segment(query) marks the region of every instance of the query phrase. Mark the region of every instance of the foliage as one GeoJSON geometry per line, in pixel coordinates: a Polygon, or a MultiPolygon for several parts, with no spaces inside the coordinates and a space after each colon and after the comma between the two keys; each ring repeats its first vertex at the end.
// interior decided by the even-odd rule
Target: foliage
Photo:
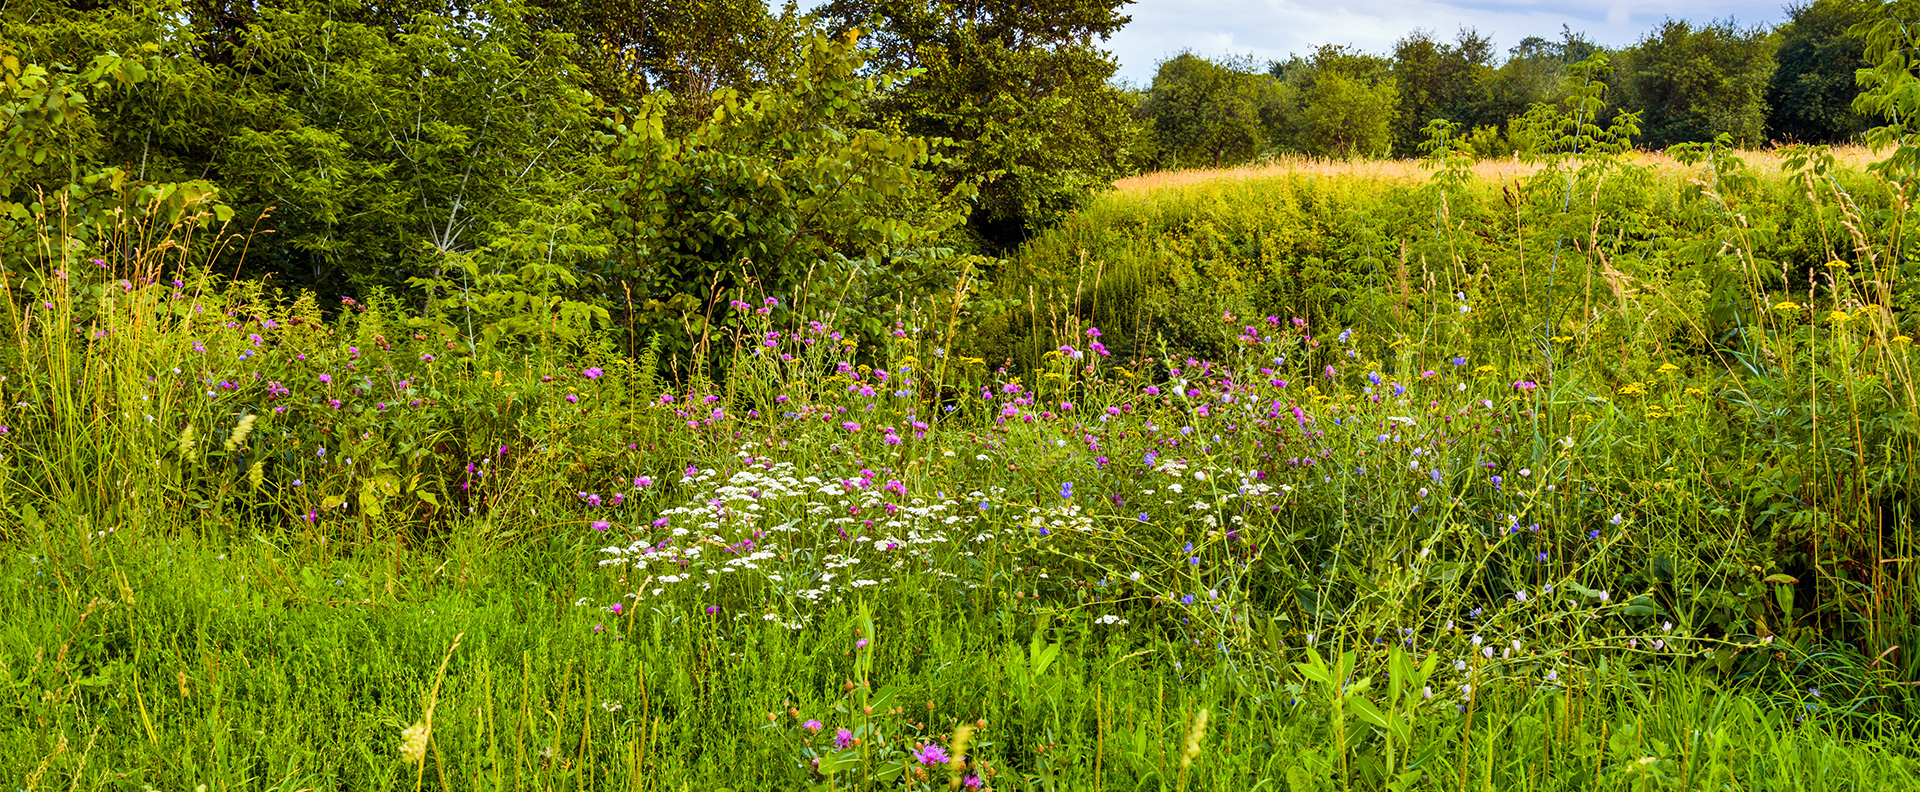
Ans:
{"type": "Polygon", "coordinates": [[[1430,120],[1443,119],[1469,127],[1499,127],[1507,118],[1488,113],[1491,97],[1493,47],[1489,39],[1475,31],[1462,29],[1453,43],[1438,42],[1426,31],[1416,31],[1396,42],[1393,53],[1393,74],[1399,95],[1399,105],[1394,127],[1393,153],[1399,157],[1414,154],[1424,138],[1421,132],[1430,120]]]}
{"type": "Polygon", "coordinates": [[[1159,70],[1138,111],[1151,127],[1158,156],[1155,167],[1223,166],[1244,162],[1268,150],[1276,142],[1285,122],[1281,115],[1286,112],[1278,81],[1246,61],[1213,62],[1186,52],[1160,63],[1159,70]]]}
{"type": "Polygon", "coordinates": [[[937,141],[886,132],[866,122],[870,96],[896,86],[897,75],[864,76],[853,36],[834,41],[816,36],[800,69],[750,96],[724,89],[714,95],[712,118],[682,135],[668,133],[668,100],[651,97],[631,122],[617,122],[609,133],[609,159],[617,167],[606,209],[624,252],[614,276],[633,290],[630,298],[649,333],[667,332],[667,353],[683,360],[688,353],[704,356],[735,302],[759,304],[764,298],[838,316],[867,333],[880,333],[879,317],[889,309],[951,284],[961,262],[940,246],[945,231],[959,222],[959,203],[970,195],[968,183],[939,194],[930,171],[952,164],[937,141]]]}
{"type": "Polygon", "coordinates": [[[1003,252],[1074,210],[1085,197],[1120,176],[1128,159],[1125,144],[1134,138],[1127,97],[1109,81],[1117,66],[1110,55],[1096,46],[1130,20],[1119,13],[1123,0],[982,1],[968,3],[964,14],[936,0],[835,0],[820,10],[836,30],[871,30],[878,70],[912,76],[896,89],[876,97],[877,121],[917,136],[953,140],[952,157],[933,169],[947,185],[976,184],[978,191],[967,225],[986,252],[1003,252]]]}
{"type": "MultiPolygon", "coordinates": [[[[137,163],[150,180],[182,180],[209,175],[251,234],[243,261],[236,245],[228,265],[330,293],[362,293],[442,269],[445,256],[473,253],[545,216],[579,217],[582,194],[594,189],[593,97],[579,86],[566,35],[533,31],[520,4],[505,0],[469,10],[396,8],[386,17],[354,4],[293,0],[254,9],[211,58],[194,28],[162,25],[133,12],[94,23],[128,37],[149,36],[151,78],[104,108],[102,146],[76,152],[92,163],[137,163]]],[[[53,47],[91,28],[55,18],[28,37],[53,47]]]]}
{"type": "Polygon", "coordinates": [[[635,111],[645,95],[661,90],[682,98],[680,122],[698,122],[708,108],[701,100],[721,88],[749,91],[762,85],[765,78],[791,70],[793,57],[803,49],[801,25],[790,15],[775,17],[761,0],[651,1],[640,3],[587,0],[538,0],[529,3],[534,25],[570,34],[578,46],[572,59],[589,72],[588,87],[605,105],[635,111]]]}
{"type": "Polygon", "coordinates": [[[1867,120],[1852,111],[1851,104],[1860,91],[1853,75],[1865,65],[1862,40],[1847,33],[1850,27],[1870,20],[1883,5],[1879,0],[1816,0],[1790,7],[1790,19],[1777,30],[1781,41],[1775,56],[1777,65],[1765,96],[1769,108],[1768,131],[1773,138],[1810,143],[1839,143],[1848,141],[1865,128],[1867,120]]]}
{"type": "Polygon", "coordinates": [[[1334,46],[1323,46],[1304,62],[1275,65],[1274,72],[1280,74],[1297,109],[1288,140],[1296,150],[1331,158],[1378,157],[1386,155],[1391,148],[1393,125],[1397,117],[1399,97],[1397,84],[1386,59],[1334,46]]]}
{"type": "Polygon", "coordinates": [[[1741,28],[1728,21],[1697,25],[1681,20],[1667,20],[1658,31],[1648,34],[1620,60],[1625,103],[1643,115],[1645,144],[1659,149],[1677,142],[1708,140],[1725,133],[1739,145],[1753,147],[1766,142],[1767,92],[1774,70],[1775,40],[1764,27],[1741,28]]]}

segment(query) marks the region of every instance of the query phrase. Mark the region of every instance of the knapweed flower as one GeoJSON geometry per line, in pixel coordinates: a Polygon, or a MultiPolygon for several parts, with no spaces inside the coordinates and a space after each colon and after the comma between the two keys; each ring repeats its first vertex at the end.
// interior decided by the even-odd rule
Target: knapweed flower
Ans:
{"type": "Polygon", "coordinates": [[[853,733],[849,730],[845,728],[840,728],[835,731],[834,746],[839,749],[845,749],[851,747],[853,740],[853,733]]]}
{"type": "Polygon", "coordinates": [[[823,728],[823,724],[817,720],[809,720],[803,723],[802,728],[811,734],[818,734],[823,728]]]}
{"type": "Polygon", "coordinates": [[[610,525],[607,521],[596,521],[592,523],[592,528],[597,531],[602,532],[609,531],[610,525]]]}
{"type": "Polygon", "coordinates": [[[581,372],[585,378],[592,380],[600,378],[604,373],[602,369],[598,367],[588,367],[581,372]]]}
{"type": "Polygon", "coordinates": [[[948,763],[949,758],[945,751],[938,744],[929,744],[920,748],[916,753],[916,757],[923,765],[932,766],[948,763]]]}
{"type": "Polygon", "coordinates": [[[869,643],[868,639],[860,638],[856,640],[854,647],[857,650],[865,648],[869,643]]]}

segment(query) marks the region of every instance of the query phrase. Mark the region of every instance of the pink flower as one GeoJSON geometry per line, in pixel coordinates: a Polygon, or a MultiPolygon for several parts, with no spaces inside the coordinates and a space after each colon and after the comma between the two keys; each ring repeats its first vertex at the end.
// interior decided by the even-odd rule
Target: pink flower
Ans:
{"type": "Polygon", "coordinates": [[[817,720],[808,720],[803,724],[803,728],[811,734],[818,734],[823,728],[823,724],[817,720]]]}
{"type": "Polygon", "coordinates": [[[930,766],[947,763],[949,758],[942,748],[936,744],[929,744],[919,749],[915,756],[924,764],[930,766]]]}
{"type": "Polygon", "coordinates": [[[597,379],[603,375],[603,370],[598,367],[589,367],[583,370],[583,376],[591,380],[597,379]]]}
{"type": "Polygon", "coordinates": [[[848,748],[852,745],[853,739],[853,734],[849,729],[841,728],[836,731],[834,742],[835,748],[844,749],[848,748]]]}
{"type": "Polygon", "coordinates": [[[610,529],[610,524],[606,521],[596,521],[591,524],[594,530],[601,532],[605,532],[610,529]]]}

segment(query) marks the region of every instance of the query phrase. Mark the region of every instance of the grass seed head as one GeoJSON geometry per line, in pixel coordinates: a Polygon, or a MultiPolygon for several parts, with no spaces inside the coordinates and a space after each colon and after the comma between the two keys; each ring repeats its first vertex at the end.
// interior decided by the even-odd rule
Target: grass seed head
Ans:
{"type": "Polygon", "coordinates": [[[198,461],[198,442],[197,431],[190,422],[182,430],[177,440],[176,444],[180,457],[188,461],[198,461]]]}
{"type": "Polygon", "coordinates": [[[251,432],[257,419],[257,414],[247,414],[240,418],[224,444],[224,451],[231,452],[243,445],[247,437],[251,432]]]}
{"type": "Polygon", "coordinates": [[[1205,737],[1210,713],[1209,709],[1201,709],[1195,715],[1190,729],[1186,736],[1180,763],[1182,771],[1186,770],[1198,756],[1200,752],[1201,744],[1205,737]]]}
{"type": "Polygon", "coordinates": [[[424,762],[430,734],[430,728],[423,722],[417,722],[403,730],[400,751],[403,758],[410,763],[419,764],[424,762]]]}

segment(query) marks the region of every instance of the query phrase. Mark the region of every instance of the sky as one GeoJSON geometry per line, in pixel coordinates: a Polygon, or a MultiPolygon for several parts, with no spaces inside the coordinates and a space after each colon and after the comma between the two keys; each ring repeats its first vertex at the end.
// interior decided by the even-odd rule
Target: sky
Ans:
{"type": "MultiPolygon", "coordinates": [[[[1499,56],[1528,35],[1557,40],[1563,25],[1604,46],[1630,46],[1669,17],[1697,22],[1731,19],[1743,25],[1775,24],[1785,19],[1786,0],[1701,0],[1692,3],[1669,0],[1602,0],[1596,3],[1573,0],[1138,0],[1123,9],[1133,21],[1104,44],[1121,62],[1117,77],[1143,86],[1150,82],[1159,61],[1185,50],[1206,56],[1249,55],[1261,61],[1285,59],[1290,54],[1306,55],[1322,44],[1342,44],[1381,54],[1390,52],[1394,42],[1418,27],[1450,42],[1461,27],[1472,28],[1491,38],[1499,56]]],[[[822,1],[799,0],[804,9],[822,1]]]]}

